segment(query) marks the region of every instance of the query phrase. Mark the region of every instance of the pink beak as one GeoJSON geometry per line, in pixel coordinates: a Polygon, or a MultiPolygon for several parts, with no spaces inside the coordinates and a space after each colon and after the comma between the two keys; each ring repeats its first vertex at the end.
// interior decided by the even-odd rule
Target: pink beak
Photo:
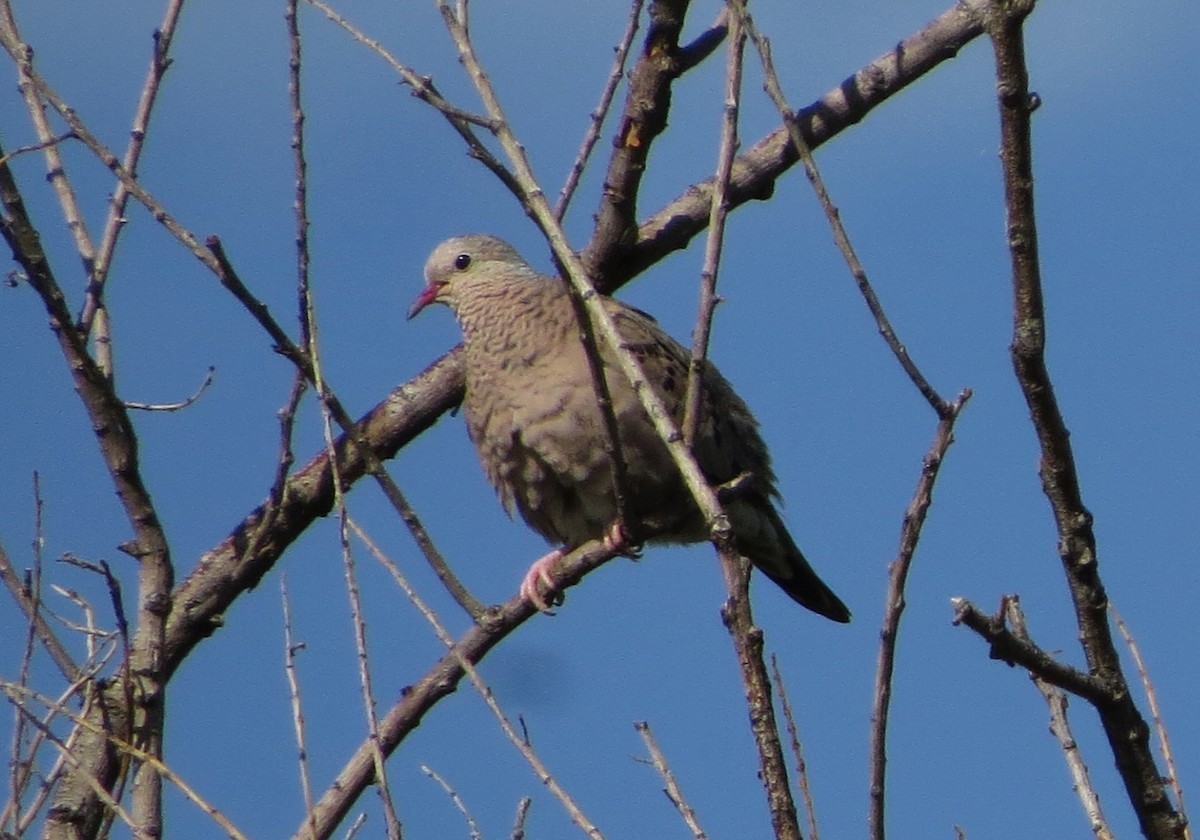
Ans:
{"type": "Polygon", "coordinates": [[[407,313],[407,319],[411,320],[414,317],[430,304],[435,302],[438,294],[444,284],[440,283],[432,283],[424,288],[411,305],[407,313]]]}

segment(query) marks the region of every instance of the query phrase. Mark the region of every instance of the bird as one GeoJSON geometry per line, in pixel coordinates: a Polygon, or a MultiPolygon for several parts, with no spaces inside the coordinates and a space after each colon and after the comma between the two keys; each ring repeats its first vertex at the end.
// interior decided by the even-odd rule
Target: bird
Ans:
{"type": "MultiPolygon", "coordinates": [[[[483,233],[448,238],[433,250],[424,267],[425,284],[407,313],[410,320],[433,303],[450,307],[464,337],[466,425],[488,479],[510,516],[516,511],[531,528],[558,547],[531,565],[519,592],[541,611],[550,611],[542,590],[555,595],[554,564],[570,549],[592,539],[603,539],[610,549],[621,546],[627,534],[647,533],[649,542],[686,544],[708,540],[709,530],[668,451],[606,341],[596,339],[626,471],[622,488],[626,517],[637,517],[633,523],[619,521],[607,432],[570,296],[561,278],[540,274],[506,241],[483,233]]],[[[835,622],[849,622],[851,612],[814,571],[794,541],[774,504],[779,495],[769,453],[751,410],[715,366],[706,361],[701,379],[702,408],[691,450],[705,478],[714,488],[743,476],[740,490],[724,503],[737,550],[796,602],[835,622]]],[[[638,360],[650,384],[678,423],[683,414],[691,354],[650,316],[609,296],[600,297],[623,339],[623,347],[638,360]]]]}

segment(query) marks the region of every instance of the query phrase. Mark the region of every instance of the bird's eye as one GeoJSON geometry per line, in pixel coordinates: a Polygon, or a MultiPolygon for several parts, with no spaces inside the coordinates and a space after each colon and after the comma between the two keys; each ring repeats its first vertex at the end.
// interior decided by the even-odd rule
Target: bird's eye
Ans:
{"type": "Polygon", "coordinates": [[[462,253],[457,256],[454,263],[457,270],[464,270],[470,266],[472,260],[470,254],[462,253]]]}

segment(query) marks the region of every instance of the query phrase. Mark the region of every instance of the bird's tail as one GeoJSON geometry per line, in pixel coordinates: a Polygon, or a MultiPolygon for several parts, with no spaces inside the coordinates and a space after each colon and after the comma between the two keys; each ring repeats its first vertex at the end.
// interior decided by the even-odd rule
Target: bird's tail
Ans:
{"type": "Polygon", "coordinates": [[[818,576],[795,543],[770,500],[760,497],[736,499],[725,508],[731,521],[739,550],[759,569],[794,600],[803,606],[831,620],[844,623],[850,622],[851,614],[847,607],[818,576]]]}

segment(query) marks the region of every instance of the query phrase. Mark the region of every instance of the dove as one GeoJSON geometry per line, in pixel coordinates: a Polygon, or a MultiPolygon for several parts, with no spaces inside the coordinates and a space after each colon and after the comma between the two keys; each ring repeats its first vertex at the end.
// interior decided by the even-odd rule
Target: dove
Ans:
{"type": "MultiPolygon", "coordinates": [[[[649,533],[649,542],[692,543],[708,540],[709,530],[668,451],[607,343],[597,340],[626,470],[624,489],[626,522],[619,522],[605,427],[572,303],[561,278],[539,274],[509,243],[488,234],[453,237],[435,247],[424,268],[425,285],[408,312],[409,320],[435,302],[451,308],[464,337],[466,387],[463,407],[468,431],[488,479],[511,517],[514,511],[556,548],[532,564],[519,591],[541,611],[550,609],[542,592],[555,593],[554,564],[570,549],[592,539],[603,539],[610,549],[622,548],[626,534],[649,533]]],[[[812,569],[786,528],[773,502],[779,498],[770,457],[752,412],[717,368],[707,362],[702,377],[702,407],[692,450],[705,479],[715,487],[745,475],[741,488],[725,505],[737,550],[800,605],[837,622],[850,621],[850,611],[812,569]]],[[[628,350],[638,360],[649,382],[677,422],[682,421],[690,354],[647,314],[607,296],[601,298],[628,350]]]]}

